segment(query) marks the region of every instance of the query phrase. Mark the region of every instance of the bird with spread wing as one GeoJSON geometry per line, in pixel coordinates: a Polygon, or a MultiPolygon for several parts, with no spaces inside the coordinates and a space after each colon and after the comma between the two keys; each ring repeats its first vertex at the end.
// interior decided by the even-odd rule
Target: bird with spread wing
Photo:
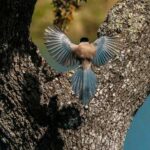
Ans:
{"type": "Polygon", "coordinates": [[[79,98],[81,101],[83,105],[88,105],[89,102],[91,98],[95,95],[96,89],[96,77],[94,73],[91,68],[92,64],[98,66],[106,64],[109,60],[119,54],[120,50],[121,50],[121,46],[118,41],[114,38],[109,37],[105,36],[100,37],[93,42],[94,43],[89,43],[89,42],[88,38],[84,37],[81,38],[79,44],[75,44],[70,41],[70,40],[59,28],[55,27],[48,27],[45,31],[45,38],[46,42],[45,42],[47,49],[47,60],[49,56],[53,57],[58,63],[64,66],[72,68],[76,68],[77,65],[77,69],[75,73],[72,78],[72,90],[74,91],[75,95],[79,96],[79,98]]]}

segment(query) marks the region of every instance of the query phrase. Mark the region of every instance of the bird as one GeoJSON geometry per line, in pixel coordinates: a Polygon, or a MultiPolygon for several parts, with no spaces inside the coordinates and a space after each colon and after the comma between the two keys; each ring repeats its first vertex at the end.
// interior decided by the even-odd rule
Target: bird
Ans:
{"type": "Polygon", "coordinates": [[[48,26],[45,30],[44,35],[46,48],[47,48],[46,54],[47,60],[50,56],[53,58],[60,64],[66,67],[74,68],[75,72],[71,79],[72,89],[75,95],[78,96],[81,102],[84,106],[88,106],[89,103],[92,98],[95,95],[97,86],[97,81],[95,73],[93,71],[92,66],[94,65],[98,67],[99,66],[104,65],[111,59],[118,55],[119,55],[121,49],[121,45],[117,39],[113,37],[103,36],[99,37],[93,42],[89,42],[89,39],[86,37],[81,37],[80,40],[79,44],[74,44],[63,31],[56,26],[52,26],[52,27],[48,26]]]}

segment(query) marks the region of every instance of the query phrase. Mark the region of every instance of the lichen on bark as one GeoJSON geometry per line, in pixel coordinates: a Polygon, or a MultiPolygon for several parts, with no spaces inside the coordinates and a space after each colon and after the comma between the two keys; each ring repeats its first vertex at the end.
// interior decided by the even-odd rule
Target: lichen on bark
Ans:
{"type": "MultiPolygon", "coordinates": [[[[60,76],[45,63],[39,54],[35,45],[29,40],[28,29],[31,19],[31,17],[35,2],[34,0],[29,0],[21,3],[17,0],[12,1],[6,0],[2,7],[7,7],[7,4],[11,2],[12,11],[12,15],[9,14],[6,23],[4,19],[0,25],[0,33],[2,33],[0,39],[0,47],[3,51],[0,54],[1,61],[0,76],[0,141],[1,149],[7,148],[14,150],[23,149],[66,150],[72,149],[87,150],[118,150],[122,149],[124,139],[131,120],[134,113],[144,101],[144,98],[148,95],[150,80],[150,65],[149,61],[150,57],[150,17],[150,5],[149,0],[123,0],[119,2],[111,9],[105,22],[100,27],[97,35],[119,35],[125,46],[121,53],[122,60],[117,59],[106,65],[95,69],[97,74],[98,82],[98,87],[96,95],[92,100],[89,106],[89,110],[85,111],[77,98],[72,94],[70,84],[70,77],[66,76],[60,76]],[[10,24],[9,20],[14,21],[12,25],[18,24],[17,28],[13,27],[9,28],[10,24]],[[16,16],[19,12],[20,19],[13,19],[12,16],[16,16]],[[17,43],[18,37],[21,37],[20,45],[17,43]],[[29,15],[25,15],[29,5],[29,15]],[[14,38],[11,41],[11,32],[14,38]],[[19,36],[16,34],[19,29],[19,36]],[[23,27],[20,25],[24,23],[23,27]]],[[[0,15],[5,19],[6,15],[4,9],[0,9],[0,15]]],[[[10,7],[5,10],[9,11],[10,7]]]]}

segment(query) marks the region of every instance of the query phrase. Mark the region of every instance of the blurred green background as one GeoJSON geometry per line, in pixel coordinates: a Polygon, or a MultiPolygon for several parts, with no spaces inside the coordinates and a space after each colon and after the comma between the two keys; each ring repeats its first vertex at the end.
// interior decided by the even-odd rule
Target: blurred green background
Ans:
{"type": "MultiPolygon", "coordinates": [[[[117,0],[87,0],[87,2],[83,2],[81,3],[81,7],[75,11],[73,11],[73,20],[67,25],[67,29],[66,30],[67,34],[73,43],[78,43],[80,39],[83,35],[88,37],[90,41],[94,41],[96,39],[97,33],[98,28],[105,18],[109,9],[114,5],[117,0]]],[[[65,72],[71,69],[66,67],[65,67],[57,63],[48,53],[45,47],[44,42],[44,31],[47,26],[52,25],[55,18],[53,17],[55,16],[54,12],[55,8],[54,8],[51,0],[38,0],[35,7],[30,30],[31,34],[31,38],[33,42],[37,45],[42,55],[47,61],[48,64],[58,72],[65,72]]]]}
{"type": "MultiPolygon", "coordinates": [[[[97,30],[100,24],[102,23],[106,16],[108,11],[113,5],[118,0],[87,0],[87,2],[83,3],[79,9],[73,13],[73,19],[67,28],[67,34],[72,41],[76,43],[78,43],[81,36],[85,36],[89,37],[90,41],[93,41],[96,37],[97,30]]],[[[47,26],[52,24],[54,19],[54,8],[52,3],[51,0],[38,0],[35,7],[34,14],[32,20],[31,29],[30,27],[31,34],[31,38],[34,43],[41,49],[45,49],[44,45],[43,36],[44,30],[47,26]]]]}

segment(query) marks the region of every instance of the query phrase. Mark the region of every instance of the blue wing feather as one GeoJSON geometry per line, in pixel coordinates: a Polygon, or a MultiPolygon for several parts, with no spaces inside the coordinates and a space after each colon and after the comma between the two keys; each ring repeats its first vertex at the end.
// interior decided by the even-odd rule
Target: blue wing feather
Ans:
{"type": "Polygon", "coordinates": [[[109,60],[119,54],[119,50],[120,51],[122,47],[115,38],[110,38],[106,36],[102,36],[104,37],[101,37],[94,42],[94,44],[96,48],[96,55],[93,59],[93,61],[92,59],[93,64],[97,65],[97,66],[106,64],[109,60]]]}
{"type": "Polygon", "coordinates": [[[53,28],[47,27],[49,28],[45,30],[45,38],[46,42],[45,43],[48,50],[49,55],[53,57],[58,63],[67,67],[69,67],[78,66],[79,62],[75,57],[73,53],[72,52],[71,44],[72,44],[71,42],[65,34],[57,28],[53,28]]]}

